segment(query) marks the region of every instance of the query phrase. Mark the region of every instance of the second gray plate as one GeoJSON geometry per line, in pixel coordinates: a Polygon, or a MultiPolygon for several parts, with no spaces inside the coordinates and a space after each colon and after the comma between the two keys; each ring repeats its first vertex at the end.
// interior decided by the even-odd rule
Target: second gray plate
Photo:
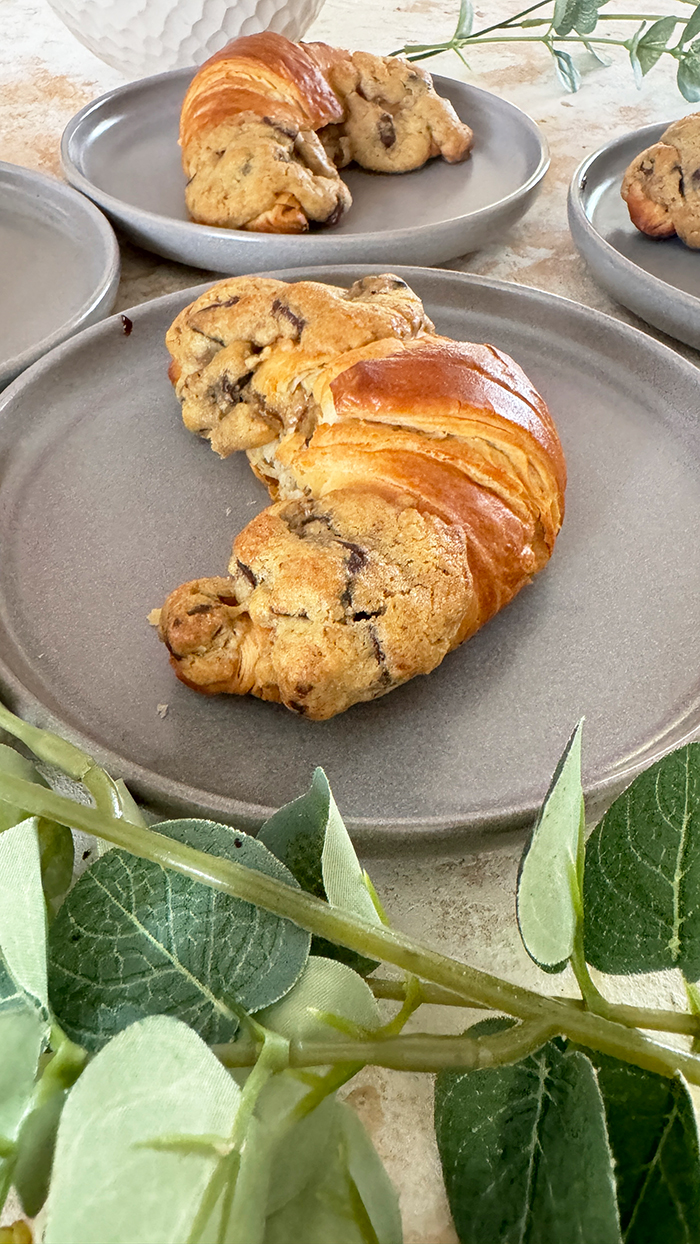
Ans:
{"type": "Polygon", "coordinates": [[[658,141],[671,121],[647,126],[611,142],[583,161],[573,177],[569,192],[569,223],[573,239],[596,279],[614,298],[650,324],[696,349],[700,349],[700,252],[691,250],[677,238],[655,240],[643,234],[632,224],[627,207],[620,194],[623,175],[630,162],[646,148],[658,141]]]}
{"type": "Polygon", "coordinates": [[[11,164],[0,162],[0,390],[31,363],[79,329],[97,321],[110,311],[116,298],[120,269],[119,251],[116,238],[106,218],[84,197],[54,178],[11,164]]]}
{"type": "Polygon", "coordinates": [[[398,176],[375,174],[352,168],[342,173],[353,194],[353,205],[341,225],[300,235],[263,234],[194,224],[188,217],[184,197],[185,180],[177,140],[181,103],[194,70],[176,70],[121,87],[83,108],[69,124],[62,139],[62,162],[68,182],[91,198],[142,247],[178,261],[219,272],[247,273],[275,267],[330,263],[437,264],[490,243],[525,212],[537,192],[549,163],[546,143],[533,120],[509,103],[480,89],[446,78],[434,77],[436,88],[475,131],[474,151],[465,163],[451,166],[435,159],[419,171],[398,176]]]}
{"type": "MultiPolygon", "coordinates": [[[[250,697],[201,697],[177,681],[146,615],[181,581],[226,570],[233,536],[267,500],[243,454],[223,461],[184,428],[168,376],[164,334],[176,313],[204,287],[167,296],[132,310],[130,335],[117,315],[62,346],[20,378],[0,402],[0,683],[10,704],[36,722],[59,726],[162,812],[195,811],[250,827],[307,787],[315,764],[325,766],[338,803],[364,851],[403,847],[413,840],[462,842],[478,831],[517,825],[534,814],[574,723],[585,713],[584,780],[591,808],[599,807],[638,770],[682,740],[700,724],[700,650],[696,633],[700,604],[700,423],[697,418],[699,383],[696,368],[635,329],[550,294],[451,272],[402,269],[440,331],[456,338],[493,342],[517,358],[546,398],[560,431],[569,468],[566,519],[551,562],[530,587],[433,673],[321,724],[250,697]]],[[[367,268],[312,269],[302,275],[348,285],[367,268]]]]}

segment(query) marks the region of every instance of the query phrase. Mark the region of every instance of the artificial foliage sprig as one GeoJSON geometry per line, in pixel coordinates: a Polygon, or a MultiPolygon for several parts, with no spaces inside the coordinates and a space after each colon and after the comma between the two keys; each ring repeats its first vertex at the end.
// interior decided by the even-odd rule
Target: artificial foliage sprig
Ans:
{"type": "Polygon", "coordinates": [[[445,52],[454,52],[469,69],[466,55],[475,48],[488,45],[540,44],[552,57],[559,79],[567,91],[575,93],[581,85],[581,73],[570,52],[577,45],[605,67],[610,64],[606,48],[622,48],[627,52],[637,85],[641,86],[644,76],[664,57],[675,61],[677,86],[684,99],[692,104],[700,101],[700,5],[693,0],[678,0],[680,8],[676,15],[618,11],[602,12],[613,0],[541,0],[499,21],[474,30],[474,9],[472,0],[462,0],[454,33],[448,40],[426,44],[409,43],[392,54],[405,56],[411,61],[424,61],[445,52]],[[627,37],[614,37],[601,23],[634,27],[627,37]]]}
{"type": "Polygon", "coordinates": [[[37,757],[85,784],[82,802],[55,793],[20,752],[0,745],[0,1208],[13,1183],[28,1214],[41,1213],[44,1244],[100,1244],[105,1221],[116,1244],[165,1239],[177,1244],[401,1244],[397,1198],[368,1136],[336,1092],[367,1064],[436,1074],[435,1127],[447,1192],[460,1242],[528,1238],[550,1244],[571,1236],[589,1244],[637,1244],[654,1239],[687,1244],[700,1217],[700,1157],[696,1122],[685,1080],[700,1083],[698,980],[700,973],[700,743],[679,749],[636,779],[585,842],[580,723],[568,742],[523,853],[516,892],[518,929],[529,956],[549,975],[571,965],[581,998],[551,997],[458,962],[392,928],[355,854],[323,772],[318,769],[308,792],[270,818],[256,840],[229,826],[198,820],[164,821],[149,829],[128,792],[75,747],[0,710],[3,727],[37,757]],[[588,966],[619,975],[676,967],[685,977],[690,1009],[674,1012],[609,1003],[588,966]],[[409,1017],[432,1003],[492,1012],[462,1035],[403,1030],[409,1017]],[[65,827],[91,833],[110,845],[68,890],[65,879],[65,827]],[[672,1048],[648,1032],[686,1034],[693,1049],[672,1048]],[[398,980],[373,974],[381,961],[401,970],[398,980]],[[377,999],[400,1003],[392,1016],[381,1015],[377,999]]]}

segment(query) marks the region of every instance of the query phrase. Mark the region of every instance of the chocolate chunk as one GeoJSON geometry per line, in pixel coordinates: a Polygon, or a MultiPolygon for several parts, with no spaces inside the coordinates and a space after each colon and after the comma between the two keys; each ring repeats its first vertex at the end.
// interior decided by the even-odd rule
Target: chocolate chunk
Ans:
{"type": "Polygon", "coordinates": [[[258,581],[255,575],[249,567],[237,559],[237,565],[242,574],[246,577],[253,587],[257,586],[258,581]]]}
{"type": "Polygon", "coordinates": [[[133,329],[133,321],[126,315],[122,314],[120,317],[122,322],[122,327],[124,335],[129,336],[133,329]]]}
{"type": "Polygon", "coordinates": [[[241,176],[245,176],[249,175],[252,169],[252,160],[248,158],[240,168],[239,172],[241,176]]]}
{"type": "Polygon", "coordinates": [[[338,542],[344,547],[350,549],[350,556],[347,563],[348,572],[352,575],[358,574],[368,560],[366,552],[358,545],[352,542],[340,539],[338,542]]]}
{"type": "Polygon", "coordinates": [[[239,603],[236,597],[232,595],[223,595],[219,594],[219,600],[221,604],[232,607],[236,607],[239,603]]]}
{"type": "Polygon", "coordinates": [[[307,711],[307,707],[304,705],[294,701],[287,701],[288,707],[303,716],[307,711]]]}
{"type": "Polygon", "coordinates": [[[221,378],[220,383],[222,394],[229,398],[234,405],[243,400],[242,392],[252,378],[253,372],[251,371],[234,380],[230,378],[225,372],[221,378]]]}
{"type": "Polygon", "coordinates": [[[196,333],[203,336],[206,339],[215,343],[222,347],[224,347],[226,343],[222,338],[215,335],[215,334],[206,332],[190,321],[188,326],[196,333]]]}
{"type": "Polygon", "coordinates": [[[327,226],[332,226],[338,223],[344,212],[343,202],[339,199],[328,217],[322,223],[327,226]]]}
{"type": "Polygon", "coordinates": [[[296,129],[285,126],[278,121],[276,121],[269,117],[263,116],[262,122],[284,136],[293,140],[297,138],[298,130],[296,129]]]}
{"type": "Polygon", "coordinates": [[[313,689],[313,685],[311,684],[299,683],[295,688],[295,694],[303,698],[309,694],[313,689]]]}
{"type": "Polygon", "coordinates": [[[386,657],[379,640],[375,628],[372,626],[369,631],[373,647],[375,658],[380,665],[386,665],[386,657]]]}
{"type": "Polygon", "coordinates": [[[235,306],[240,300],[240,296],[233,296],[232,298],[222,301],[217,301],[207,305],[208,306],[199,309],[199,314],[217,308],[235,306]]]}
{"type": "Polygon", "coordinates": [[[386,149],[392,147],[396,141],[396,133],[392,116],[388,113],[382,113],[378,121],[377,126],[379,137],[386,149]]]}
{"type": "Polygon", "coordinates": [[[275,299],[272,304],[271,311],[273,315],[279,315],[283,316],[290,322],[300,335],[305,327],[306,321],[292,312],[289,306],[284,303],[279,299],[275,299]]]}
{"type": "Polygon", "coordinates": [[[187,616],[191,616],[209,613],[213,608],[213,604],[201,603],[188,610],[187,611],[187,616]]]}
{"type": "Polygon", "coordinates": [[[691,176],[691,182],[694,189],[697,189],[698,185],[700,185],[700,168],[695,169],[691,176]]]}

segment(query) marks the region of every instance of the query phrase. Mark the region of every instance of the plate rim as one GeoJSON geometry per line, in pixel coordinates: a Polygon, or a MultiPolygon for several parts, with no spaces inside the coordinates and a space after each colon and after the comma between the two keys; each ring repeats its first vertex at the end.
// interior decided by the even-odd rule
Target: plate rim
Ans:
{"type": "Polygon", "coordinates": [[[71,186],[50,175],[0,160],[0,191],[7,182],[15,183],[22,189],[26,186],[38,190],[37,198],[49,198],[53,201],[66,203],[85,220],[93,239],[101,248],[103,263],[103,275],[91,294],[81,305],[78,310],[57,329],[34,345],[6,360],[0,360],[0,390],[37,360],[58,346],[82,328],[87,327],[100,317],[110,311],[116,299],[121,271],[121,254],[115,233],[108,219],[94,202],[71,186]]]}
{"type": "MultiPolygon", "coordinates": [[[[150,75],[113,89],[87,104],[68,122],[61,137],[60,150],[62,168],[69,184],[116,217],[125,206],[134,219],[150,223],[165,222],[184,238],[203,238],[220,243],[228,240],[238,245],[248,244],[251,249],[270,236],[252,231],[228,229],[175,218],[132,205],[100,188],[85,175],[71,154],[70,148],[77,130],[88,120],[90,114],[119,97],[166,79],[193,77],[195,68],[174,69],[161,74],[150,75]]],[[[474,211],[433,223],[409,226],[390,230],[392,238],[399,240],[422,236],[465,220],[478,222],[488,213],[506,210],[533,192],[547,173],[551,160],[548,142],[542,130],[530,115],[510,101],[482,88],[445,75],[433,74],[433,83],[450,82],[471,93],[494,98],[517,116],[521,125],[528,129],[539,145],[540,153],[536,168],[526,181],[508,195],[474,211]]],[[[382,236],[380,230],[342,235],[332,235],[338,246],[367,243],[382,236]]],[[[318,234],[293,235],[300,239],[317,238],[318,234]]],[[[303,256],[298,266],[308,266],[303,256]]]]}
{"type": "MultiPolygon", "coordinates": [[[[100,744],[66,722],[22,683],[0,654],[0,691],[14,710],[36,724],[57,730],[133,785],[160,789],[156,803],[176,815],[192,815],[192,807],[206,805],[229,821],[240,820],[241,827],[263,823],[277,808],[220,795],[157,773],[100,744]]],[[[456,820],[455,816],[409,817],[347,817],[353,840],[366,855],[380,855],[408,847],[420,849],[463,846],[498,833],[517,830],[532,822],[540,806],[512,800],[471,824],[456,820]]],[[[560,305],[588,325],[615,332],[650,355],[672,362],[696,386],[699,372],[695,364],[637,327],[577,301],[533,287],[450,269],[403,265],[393,268],[408,281],[422,275],[442,276],[467,287],[492,289],[518,301],[560,305]]],[[[700,700],[695,700],[679,721],[675,718],[659,738],[658,733],[599,780],[585,783],[587,817],[599,816],[636,775],[668,753],[700,735],[700,700]]],[[[0,395],[0,420],[5,406],[23,387],[88,340],[110,330],[120,317],[116,314],[86,328],[39,359],[0,395]]],[[[132,318],[145,309],[157,311],[171,301],[196,297],[217,282],[215,278],[134,305],[122,312],[132,318]]],[[[322,279],[323,272],[342,272],[350,278],[387,269],[379,264],[306,265],[304,279],[322,279]]],[[[290,268],[260,272],[283,279],[299,280],[298,269],[290,268]]]]}
{"type": "MultiPolygon", "coordinates": [[[[676,287],[627,258],[606,240],[593,224],[587,212],[585,195],[589,173],[594,164],[614,152],[615,148],[621,147],[634,137],[640,137],[640,153],[649,143],[644,140],[658,141],[657,134],[664,131],[672,121],[653,123],[628,132],[609,141],[584,158],[575,171],[570,182],[567,199],[567,209],[570,231],[577,249],[588,264],[589,260],[581,248],[580,235],[584,236],[595,250],[604,258],[612,269],[623,272],[636,283],[646,287],[653,294],[671,294],[680,311],[690,312],[697,315],[700,310],[700,298],[676,287]]],[[[612,282],[604,285],[622,305],[628,305],[617,288],[613,288],[612,282]]],[[[602,280],[596,271],[595,278],[602,284],[602,280]]],[[[662,331],[669,331],[659,325],[654,325],[662,331]]],[[[635,314],[639,314],[634,308],[630,308],[635,314]]]]}

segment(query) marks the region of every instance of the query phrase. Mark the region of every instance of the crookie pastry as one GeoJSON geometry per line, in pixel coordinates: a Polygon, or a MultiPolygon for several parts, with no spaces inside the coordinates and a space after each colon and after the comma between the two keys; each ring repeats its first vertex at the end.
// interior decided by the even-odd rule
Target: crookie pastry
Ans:
{"type": "Polygon", "coordinates": [[[374,699],[420,673],[427,673],[514,597],[548,561],[564,515],[565,462],[548,408],[516,363],[491,346],[459,342],[437,335],[418,298],[400,278],[389,275],[364,277],[348,290],[305,280],[294,284],[253,276],[223,280],[182,311],[165,337],[173,359],[170,370],[187,428],[206,438],[222,457],[242,449],[274,500],[235,538],[228,576],[197,578],[173,590],[159,613],[159,632],[178,678],[203,693],[252,694],[321,721],[360,701],[374,699]]]}
{"type": "Polygon", "coordinates": [[[351,194],[337,171],[354,161],[370,171],[400,173],[421,167],[431,157],[442,155],[449,163],[464,160],[469,154],[473,132],[459,120],[450,103],[436,94],[429,73],[402,59],[336,49],[324,44],[296,44],[270,31],[235,39],[203,65],[193,79],[182,105],[180,131],[183,165],[188,180],[185,195],[189,212],[194,222],[250,231],[297,233],[309,229],[309,223],[336,224],[351,204],[351,194]]]}

